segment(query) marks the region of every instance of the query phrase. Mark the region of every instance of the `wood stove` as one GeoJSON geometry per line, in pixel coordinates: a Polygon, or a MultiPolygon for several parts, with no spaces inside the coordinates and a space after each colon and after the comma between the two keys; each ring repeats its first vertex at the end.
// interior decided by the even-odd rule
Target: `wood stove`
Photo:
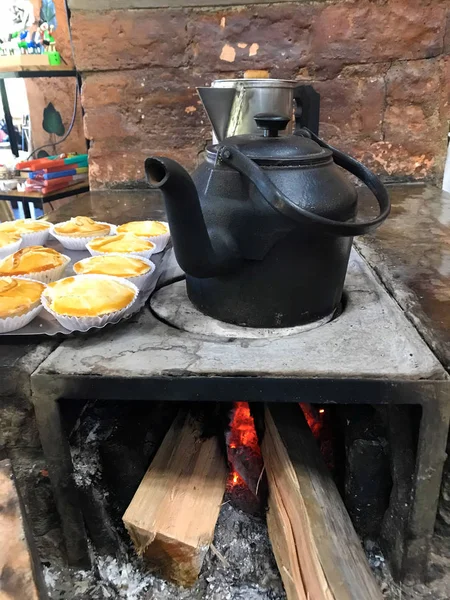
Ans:
{"type": "Polygon", "coordinates": [[[418,444],[412,455],[412,484],[395,485],[391,505],[402,509],[392,519],[389,559],[400,577],[424,577],[428,551],[434,523],[449,420],[449,382],[444,370],[398,307],[360,256],[353,251],[346,283],[346,299],[341,316],[315,329],[281,337],[245,338],[237,332],[232,336],[221,336],[214,332],[190,332],[159,319],[149,310],[143,312],[132,322],[111,330],[106,329],[89,338],[72,339],[59,347],[32,376],[33,397],[37,420],[62,523],[69,560],[72,564],[85,565],[89,563],[84,525],[72,474],[72,465],[66,436],[61,426],[60,405],[76,398],[131,401],[203,401],[228,402],[233,399],[251,402],[346,404],[385,405],[392,414],[391,424],[400,418],[397,412],[407,405],[421,406],[418,444]]]}

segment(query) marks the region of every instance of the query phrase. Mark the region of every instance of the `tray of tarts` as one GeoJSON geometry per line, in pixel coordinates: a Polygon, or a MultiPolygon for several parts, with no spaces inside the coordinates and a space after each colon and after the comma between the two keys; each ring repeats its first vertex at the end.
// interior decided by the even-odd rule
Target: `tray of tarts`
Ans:
{"type": "Polygon", "coordinates": [[[118,226],[80,216],[55,225],[29,219],[0,223],[0,335],[55,335],[99,329],[127,318],[138,312],[146,303],[164,269],[166,248],[171,235],[167,223],[156,221],[136,221],[118,226]]]}

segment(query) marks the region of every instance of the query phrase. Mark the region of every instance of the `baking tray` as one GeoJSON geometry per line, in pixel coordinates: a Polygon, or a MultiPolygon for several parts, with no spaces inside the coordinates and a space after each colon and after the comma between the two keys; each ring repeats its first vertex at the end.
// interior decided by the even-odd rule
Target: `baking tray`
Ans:
{"type": "MultiPolygon", "coordinates": [[[[0,334],[0,337],[9,336],[15,337],[30,336],[46,336],[84,334],[100,328],[93,328],[85,332],[73,332],[63,328],[54,317],[44,309],[33,321],[24,327],[18,330],[6,333],[0,334]]],[[[165,251],[151,256],[150,259],[155,265],[156,269],[154,276],[150,278],[147,284],[139,293],[137,300],[124,315],[118,323],[107,323],[104,327],[116,325],[124,320],[129,318],[138,312],[142,309],[153,292],[160,278],[166,270],[165,265],[170,262],[170,257],[173,253],[169,244],[165,251]]],[[[59,251],[72,259],[65,272],[64,277],[68,277],[74,275],[73,264],[92,255],[86,250],[81,251],[69,250],[63,247],[56,239],[50,237],[44,245],[59,251]]]]}

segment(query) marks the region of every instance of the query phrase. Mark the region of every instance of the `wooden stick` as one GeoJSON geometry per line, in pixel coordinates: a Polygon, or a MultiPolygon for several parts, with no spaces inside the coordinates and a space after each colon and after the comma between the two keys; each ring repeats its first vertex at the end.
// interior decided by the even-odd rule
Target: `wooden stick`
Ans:
{"type": "Polygon", "coordinates": [[[226,485],[227,475],[226,461],[216,437],[201,438],[201,424],[192,416],[181,411],[166,436],[138,489],[123,518],[138,553],[144,556],[150,567],[160,572],[162,576],[181,585],[189,586],[195,583],[212,540],[226,485]]]}
{"type": "Polygon", "coordinates": [[[361,545],[338,491],[324,462],[299,406],[282,404],[266,406],[265,415],[266,428],[262,448],[269,485],[269,505],[268,524],[276,558],[289,600],[297,600],[305,597],[311,600],[382,600],[382,595],[372,575],[361,545]],[[300,573],[303,589],[299,582],[298,572],[300,573]]]}
{"type": "Polygon", "coordinates": [[[267,514],[267,521],[272,545],[284,586],[289,600],[307,600],[306,592],[301,573],[294,536],[288,514],[284,506],[275,478],[269,475],[268,479],[270,491],[269,500],[269,510],[267,514]]]}

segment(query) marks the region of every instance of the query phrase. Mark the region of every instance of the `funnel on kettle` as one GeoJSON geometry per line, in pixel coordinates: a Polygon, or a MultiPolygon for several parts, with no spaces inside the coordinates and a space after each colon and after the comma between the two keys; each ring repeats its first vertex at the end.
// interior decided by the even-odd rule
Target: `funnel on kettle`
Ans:
{"type": "Polygon", "coordinates": [[[233,104],[236,93],[236,88],[197,87],[197,90],[213,129],[215,135],[218,141],[221,141],[227,137],[227,131],[233,104]]]}

